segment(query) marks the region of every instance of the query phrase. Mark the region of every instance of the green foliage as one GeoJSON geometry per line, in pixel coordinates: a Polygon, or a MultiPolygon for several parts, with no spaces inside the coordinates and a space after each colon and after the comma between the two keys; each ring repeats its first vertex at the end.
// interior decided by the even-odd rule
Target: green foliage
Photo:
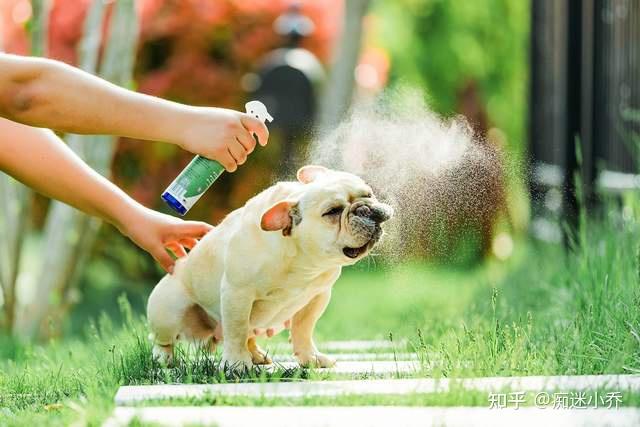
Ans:
{"type": "Polygon", "coordinates": [[[449,115],[456,111],[456,94],[467,81],[477,81],[492,123],[506,132],[513,149],[519,151],[525,148],[524,134],[528,72],[529,2],[505,0],[452,1],[440,0],[400,0],[396,1],[379,1],[374,4],[374,13],[379,16],[379,43],[390,51],[392,66],[391,82],[422,87],[431,106],[439,113],[449,115]]]}

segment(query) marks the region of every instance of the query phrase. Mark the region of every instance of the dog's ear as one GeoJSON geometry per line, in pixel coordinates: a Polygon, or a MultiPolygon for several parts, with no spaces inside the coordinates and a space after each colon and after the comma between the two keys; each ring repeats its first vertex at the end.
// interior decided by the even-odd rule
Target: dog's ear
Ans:
{"type": "Polygon", "coordinates": [[[287,200],[276,203],[263,214],[261,218],[261,228],[265,231],[273,231],[282,230],[283,236],[289,236],[294,222],[298,223],[296,209],[296,202],[287,200]]]}
{"type": "Polygon", "coordinates": [[[298,181],[304,184],[307,184],[313,181],[320,176],[327,173],[330,170],[325,167],[317,165],[306,165],[299,169],[297,173],[297,177],[298,181]]]}

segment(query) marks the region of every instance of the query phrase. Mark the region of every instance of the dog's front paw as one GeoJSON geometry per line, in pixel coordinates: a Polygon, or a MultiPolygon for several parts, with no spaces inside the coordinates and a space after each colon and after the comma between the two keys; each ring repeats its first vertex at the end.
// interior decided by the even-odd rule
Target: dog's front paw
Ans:
{"type": "Polygon", "coordinates": [[[329,368],[334,366],[337,361],[333,358],[317,351],[315,352],[309,351],[311,352],[296,352],[295,355],[300,365],[304,367],[329,368]]]}
{"type": "Polygon", "coordinates": [[[234,370],[239,371],[252,368],[254,364],[252,360],[252,356],[250,352],[246,351],[242,352],[223,352],[222,357],[222,363],[225,368],[234,370]]]}

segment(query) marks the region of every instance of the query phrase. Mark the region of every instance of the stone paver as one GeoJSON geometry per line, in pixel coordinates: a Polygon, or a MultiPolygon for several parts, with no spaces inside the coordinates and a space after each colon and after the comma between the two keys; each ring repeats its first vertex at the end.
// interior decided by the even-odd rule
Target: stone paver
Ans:
{"type": "Polygon", "coordinates": [[[387,340],[355,340],[351,341],[331,341],[319,342],[318,346],[321,351],[329,353],[334,352],[354,352],[391,351],[400,349],[407,350],[408,343],[405,341],[392,342],[387,340]]]}
{"type": "MultiPolygon", "coordinates": [[[[317,343],[318,349],[322,352],[335,356],[341,353],[358,353],[365,357],[371,357],[377,353],[385,353],[389,354],[398,353],[407,353],[413,350],[405,340],[393,342],[382,340],[373,340],[369,341],[363,340],[356,340],[352,341],[321,341],[317,343]]],[[[291,352],[291,344],[284,342],[273,342],[265,340],[259,344],[272,355],[289,355],[291,352]]]]}
{"type": "Polygon", "coordinates": [[[608,389],[614,391],[640,391],[640,375],[595,375],[591,376],[565,376],[493,377],[458,379],[377,379],[363,380],[287,382],[175,385],[121,386],[115,397],[116,405],[123,406],[150,399],[188,398],[197,398],[206,395],[244,396],[255,397],[295,397],[318,396],[336,396],[353,394],[366,395],[382,394],[401,395],[416,393],[424,393],[445,392],[451,389],[461,388],[467,390],[488,391],[499,391],[507,389],[514,391],[576,391],[600,389],[608,389]]]}
{"type": "MultiPolygon", "coordinates": [[[[369,361],[346,360],[338,362],[333,368],[316,368],[312,370],[318,373],[349,374],[357,375],[370,374],[376,376],[381,376],[397,374],[410,374],[420,371],[421,367],[420,362],[416,360],[404,361],[383,360],[369,361]]],[[[269,371],[276,370],[282,368],[291,369],[295,369],[299,368],[299,363],[292,361],[284,361],[264,366],[269,371]]]]}
{"type": "MultiPolygon", "coordinates": [[[[415,353],[408,353],[402,352],[404,353],[330,353],[331,357],[338,361],[374,361],[378,360],[383,361],[391,361],[396,360],[401,361],[414,360],[418,360],[418,355],[415,353]]],[[[276,362],[293,362],[296,360],[294,356],[288,355],[275,355],[271,358],[276,362]]]]}
{"type": "Polygon", "coordinates": [[[104,425],[110,427],[127,426],[135,415],[140,421],[162,425],[216,425],[220,427],[299,427],[303,425],[307,427],[355,426],[370,427],[420,427],[433,425],[442,426],[462,426],[466,427],[481,426],[543,426],[547,427],[560,426],[640,426],[640,410],[634,408],[606,409],[540,409],[531,407],[515,409],[492,409],[477,407],[386,407],[382,406],[370,407],[363,406],[355,407],[239,407],[217,406],[215,407],[172,407],[116,408],[114,415],[104,425]]]}

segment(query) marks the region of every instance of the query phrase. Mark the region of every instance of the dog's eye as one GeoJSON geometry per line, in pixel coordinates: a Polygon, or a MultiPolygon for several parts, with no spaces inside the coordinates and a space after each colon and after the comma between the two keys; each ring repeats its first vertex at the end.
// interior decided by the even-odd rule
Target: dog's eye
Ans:
{"type": "Polygon", "coordinates": [[[343,212],[344,208],[340,206],[336,206],[338,207],[334,207],[324,213],[323,216],[332,216],[340,214],[343,212]]]}

